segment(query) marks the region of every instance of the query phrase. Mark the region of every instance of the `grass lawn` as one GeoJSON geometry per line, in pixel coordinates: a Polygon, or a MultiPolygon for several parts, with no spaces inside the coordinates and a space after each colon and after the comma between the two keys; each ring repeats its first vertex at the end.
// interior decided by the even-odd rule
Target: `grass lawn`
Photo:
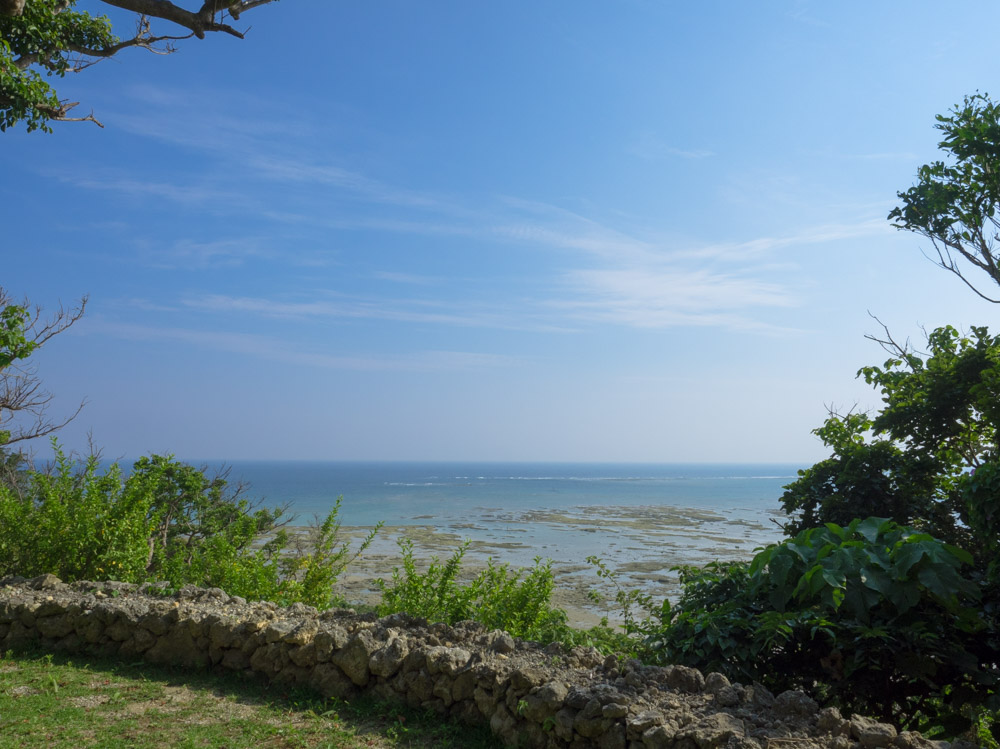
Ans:
{"type": "Polygon", "coordinates": [[[127,664],[89,656],[50,654],[30,650],[0,653],[0,747],[78,748],[83,747],[214,747],[219,748],[262,747],[501,747],[486,728],[471,728],[426,712],[368,698],[349,702],[322,698],[305,689],[268,684],[233,674],[219,675],[170,669],[139,662],[127,664]]]}

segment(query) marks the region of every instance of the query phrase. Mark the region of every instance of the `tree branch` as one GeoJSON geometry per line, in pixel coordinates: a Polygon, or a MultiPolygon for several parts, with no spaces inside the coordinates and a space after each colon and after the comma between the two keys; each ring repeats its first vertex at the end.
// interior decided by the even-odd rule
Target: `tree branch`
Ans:
{"type": "MultiPolygon", "coordinates": [[[[223,32],[242,39],[245,35],[227,24],[216,22],[214,18],[217,12],[229,11],[235,19],[244,8],[237,9],[237,15],[233,15],[230,9],[241,3],[218,0],[207,0],[196,13],[174,4],[168,0],[101,0],[107,4],[137,13],[143,16],[158,18],[166,20],[189,29],[198,38],[203,40],[206,32],[223,32]]],[[[267,3],[259,0],[254,0],[253,7],[267,3]]]]}
{"type": "Polygon", "coordinates": [[[236,2],[230,5],[228,11],[231,17],[238,21],[241,13],[259,6],[267,4],[271,2],[277,2],[277,0],[242,0],[242,2],[236,2]]]}
{"type": "Polygon", "coordinates": [[[904,361],[911,370],[915,371],[916,368],[912,362],[912,358],[917,358],[912,348],[911,350],[909,339],[902,345],[895,341],[888,328],[879,318],[869,311],[868,315],[882,327],[885,335],[884,339],[880,338],[873,334],[866,334],[865,338],[877,343],[888,353],[904,361]]]}
{"type": "MultiPolygon", "coordinates": [[[[108,58],[127,48],[134,47],[146,49],[157,54],[171,54],[175,49],[168,45],[162,50],[154,49],[153,45],[162,42],[179,41],[191,38],[195,33],[180,36],[168,35],[154,36],[150,34],[150,23],[147,16],[141,16],[138,22],[135,35],[131,38],[105,48],[89,48],[73,44],[67,45],[67,49],[72,52],[89,57],[100,58],[108,58]]],[[[78,67],[73,72],[78,72],[83,67],[78,67]]]]}
{"type": "MultiPolygon", "coordinates": [[[[55,422],[47,417],[47,410],[53,395],[44,391],[33,367],[10,364],[0,369],[0,432],[4,433],[3,446],[51,434],[65,426],[77,416],[86,403],[82,401],[75,411],[65,420],[55,422]],[[26,423],[21,419],[28,416],[26,423]]],[[[67,310],[61,306],[49,321],[42,321],[40,308],[36,306],[32,315],[25,314],[25,324],[20,329],[21,335],[36,348],[76,323],[83,315],[87,301],[85,296],[77,307],[67,310]]],[[[0,307],[8,307],[12,300],[0,287],[0,307]]],[[[29,305],[26,300],[20,307],[27,310],[29,305]]],[[[15,355],[15,359],[24,359],[23,355],[15,355]]]]}
{"type": "MultiPolygon", "coordinates": [[[[965,276],[951,255],[951,246],[946,242],[926,232],[918,232],[929,238],[938,256],[936,261],[924,252],[925,256],[940,267],[952,273],[962,280],[973,292],[986,301],[993,303],[1000,303],[1000,299],[991,298],[982,292],[971,282],[965,276]],[[939,241],[945,245],[943,250],[938,243],[939,241]]],[[[960,248],[956,248],[962,255],[976,266],[983,269],[983,265],[974,258],[970,258],[966,251],[960,248]]]]}

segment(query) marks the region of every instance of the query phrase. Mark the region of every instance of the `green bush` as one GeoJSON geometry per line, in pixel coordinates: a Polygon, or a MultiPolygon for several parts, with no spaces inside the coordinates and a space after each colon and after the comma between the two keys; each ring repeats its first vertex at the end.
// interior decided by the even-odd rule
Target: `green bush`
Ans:
{"type": "Polygon", "coordinates": [[[233,595],[285,604],[300,602],[326,609],[335,602],[333,586],[348,564],[371,544],[378,527],[352,553],[347,543],[338,543],[340,498],[323,522],[310,529],[306,540],[296,539],[294,545],[280,520],[282,510],[257,509],[222,477],[208,478],[203,471],[161,455],[141,458],[127,477],[116,463],[101,473],[95,456],[79,464],[55,447],[55,463],[50,471],[25,470],[17,483],[0,483],[0,576],[18,574],[27,577],[49,572],[67,581],[113,579],[127,582],[166,581],[173,587],[192,584],[222,588],[233,595]]]}
{"type": "Polygon", "coordinates": [[[508,565],[497,566],[489,559],[487,567],[466,584],[457,582],[463,558],[470,542],[465,542],[442,564],[436,556],[430,561],[426,573],[417,571],[412,540],[402,538],[399,542],[402,558],[402,569],[395,567],[390,583],[381,578],[377,581],[383,597],[378,609],[380,615],[402,612],[452,624],[465,620],[475,620],[492,629],[504,629],[514,636],[551,642],[565,629],[566,613],[550,606],[554,583],[550,560],[543,562],[537,557],[533,566],[527,569],[511,570],[508,565]]]}
{"type": "Polygon", "coordinates": [[[759,681],[775,690],[802,687],[813,690],[821,699],[854,710],[879,713],[883,718],[908,726],[938,725],[953,733],[968,727],[974,708],[996,701],[997,674],[988,622],[978,605],[979,587],[960,573],[973,558],[962,550],[886,519],[853,520],[846,528],[833,524],[807,530],[756,555],[750,564],[739,562],[681,569],[684,592],[659,633],[649,643],[661,661],[693,665],[707,671],[719,671],[745,682],[759,681]]]}
{"type": "Polygon", "coordinates": [[[17,574],[29,577],[51,571],[66,580],[85,579],[138,580],[144,576],[148,551],[149,477],[126,482],[116,464],[102,474],[98,472],[98,460],[92,456],[80,467],[57,449],[55,462],[50,472],[27,471],[22,492],[12,485],[0,485],[0,575],[17,574]]]}

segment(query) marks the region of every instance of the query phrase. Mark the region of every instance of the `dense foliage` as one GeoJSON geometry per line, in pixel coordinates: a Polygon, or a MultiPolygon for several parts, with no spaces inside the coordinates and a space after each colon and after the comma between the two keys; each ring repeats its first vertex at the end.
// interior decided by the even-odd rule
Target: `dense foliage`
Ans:
{"type": "Polygon", "coordinates": [[[53,76],[61,77],[79,68],[73,57],[81,49],[105,50],[120,42],[112,33],[110,24],[106,17],[95,17],[75,9],[76,0],[32,0],[24,5],[23,13],[16,16],[0,14],[0,132],[23,120],[29,132],[36,129],[51,131],[48,121],[64,116],[66,110],[48,79],[53,76]]]}
{"type": "Polygon", "coordinates": [[[969,707],[995,699],[996,675],[989,641],[996,636],[978,607],[979,587],[962,572],[973,561],[967,552],[884,519],[868,518],[843,527],[832,523],[805,531],[756,555],[751,563],[712,564],[704,569],[683,569],[684,593],[652,645],[662,660],[721,672],[745,682],[758,681],[776,690],[805,687],[827,701],[861,712],[876,712],[900,724],[920,725],[930,722],[956,730],[968,726],[969,707]]]}
{"type": "Polygon", "coordinates": [[[665,653],[743,672],[743,678],[769,679],[760,667],[781,674],[781,687],[798,683],[855,710],[874,696],[884,714],[905,722],[957,730],[983,710],[1000,710],[997,677],[1000,666],[1000,525],[1000,338],[977,326],[964,336],[948,325],[928,334],[926,354],[919,354],[887,337],[878,340],[891,355],[882,365],[862,368],[858,375],[880,390],[883,406],[876,414],[834,414],[815,432],[833,452],[830,457],[805,470],[787,487],[781,503],[790,516],[785,530],[796,537],[761,553],[750,565],[727,565],[684,573],[685,593],[663,640],[665,653]],[[887,516],[898,525],[873,535],[871,521],[857,518],[887,516]],[[737,651],[752,654],[749,660],[734,655],[737,651]],[[838,536],[838,527],[847,526],[846,537],[838,536]],[[965,564],[964,576],[958,577],[958,563],[965,564]]]}
{"type": "Polygon", "coordinates": [[[977,552],[985,569],[1000,541],[1000,485],[993,481],[1000,458],[997,437],[1000,420],[1000,339],[977,326],[965,337],[949,325],[929,333],[926,357],[892,344],[891,357],[881,366],[864,367],[858,374],[880,389],[884,408],[874,417],[863,414],[832,415],[816,433],[833,452],[831,457],[800,473],[799,479],[787,487],[781,503],[792,518],[787,527],[790,534],[826,522],[846,523],[854,518],[881,514],[977,552]]]}
{"type": "Polygon", "coordinates": [[[516,636],[551,641],[556,633],[565,628],[566,614],[549,603],[555,585],[550,561],[542,562],[539,557],[529,569],[511,570],[508,565],[497,565],[490,559],[486,567],[465,584],[459,582],[462,561],[469,544],[465,542],[443,563],[433,557],[424,573],[417,569],[412,540],[400,539],[402,568],[395,568],[390,581],[377,580],[383,596],[378,611],[382,615],[403,611],[432,620],[453,624],[463,620],[473,619],[491,628],[503,629],[516,636]]]}
{"type": "Polygon", "coordinates": [[[31,576],[48,572],[68,581],[80,579],[163,582],[172,588],[187,584],[221,587],[231,594],[283,603],[302,602],[325,609],[334,603],[333,585],[346,566],[371,543],[377,527],[354,553],[347,543],[337,543],[339,499],[323,522],[310,530],[307,541],[294,543],[279,521],[281,510],[256,509],[221,477],[208,478],[203,471],[160,455],[137,460],[127,477],[116,463],[102,471],[95,456],[80,464],[68,458],[57,447],[54,467],[49,471],[24,470],[19,484],[0,483],[0,576],[11,574],[31,576]]]}

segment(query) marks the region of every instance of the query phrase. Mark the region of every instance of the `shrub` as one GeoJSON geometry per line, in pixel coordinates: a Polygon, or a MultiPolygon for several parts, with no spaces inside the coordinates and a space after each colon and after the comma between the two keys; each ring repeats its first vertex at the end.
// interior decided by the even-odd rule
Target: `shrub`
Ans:
{"type": "Polygon", "coordinates": [[[348,543],[338,544],[340,497],[324,521],[310,529],[306,542],[298,541],[292,547],[279,510],[257,509],[243,497],[241,487],[231,488],[224,476],[208,478],[203,471],[161,455],[140,458],[127,478],[116,463],[101,474],[96,456],[80,464],[66,456],[56,445],[54,466],[47,472],[27,470],[19,483],[0,483],[0,575],[17,574],[27,577],[49,572],[67,581],[113,579],[127,582],[166,581],[175,588],[188,583],[222,588],[234,595],[286,604],[300,601],[324,609],[333,604],[333,587],[340,574],[373,541],[377,526],[352,555],[348,543]]]}
{"type": "Polygon", "coordinates": [[[472,618],[490,628],[503,629],[515,636],[551,642],[565,627],[566,613],[550,606],[554,583],[550,560],[543,562],[537,557],[532,567],[513,571],[506,565],[498,566],[490,559],[486,568],[465,585],[459,584],[458,579],[464,555],[469,545],[467,540],[442,564],[436,556],[431,559],[426,572],[417,571],[412,540],[404,538],[399,541],[402,558],[402,568],[394,568],[390,583],[381,578],[377,582],[383,597],[378,609],[380,615],[402,612],[452,624],[472,618]]]}
{"type": "Polygon", "coordinates": [[[661,632],[649,640],[661,661],[693,665],[746,681],[759,681],[776,690],[801,687],[815,690],[820,698],[853,710],[875,711],[888,720],[911,726],[934,724],[953,732],[967,728],[973,706],[995,702],[996,674],[987,625],[977,605],[979,587],[961,575],[961,567],[973,561],[969,553],[886,519],[855,520],[845,528],[832,523],[808,530],[758,553],[749,564],[739,562],[681,569],[684,592],[661,632]]]}
{"type": "Polygon", "coordinates": [[[58,449],[51,472],[28,471],[22,493],[13,485],[0,485],[0,575],[15,574],[30,576],[51,572],[65,579],[106,579],[135,580],[144,577],[148,547],[147,517],[149,506],[147,487],[148,479],[126,482],[116,464],[101,475],[95,456],[78,466],[58,449]]]}
{"type": "Polygon", "coordinates": [[[278,595],[273,599],[280,603],[300,601],[321,609],[343,600],[331,598],[331,592],[342,573],[369,548],[384,523],[379,521],[353,552],[348,541],[339,542],[340,523],[339,518],[343,497],[339,496],[325,519],[309,528],[305,539],[296,539],[292,552],[281,559],[282,579],[278,595]]]}

